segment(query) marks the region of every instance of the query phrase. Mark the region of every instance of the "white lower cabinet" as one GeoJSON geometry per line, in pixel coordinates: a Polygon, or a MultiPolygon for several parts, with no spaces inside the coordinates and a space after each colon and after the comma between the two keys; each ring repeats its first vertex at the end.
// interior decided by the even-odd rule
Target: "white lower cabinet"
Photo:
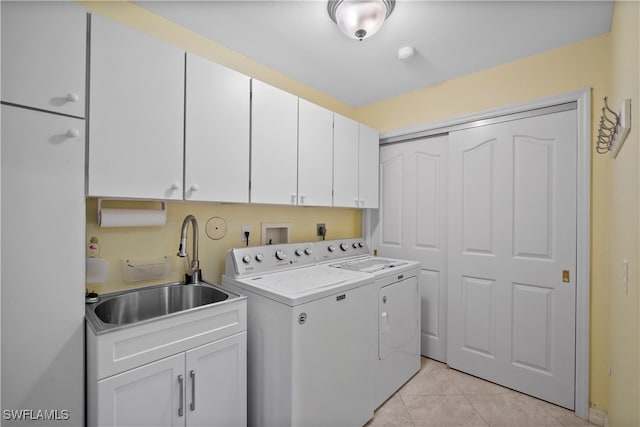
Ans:
{"type": "Polygon", "coordinates": [[[247,387],[246,367],[247,363],[246,332],[242,333],[199,347],[185,353],[186,357],[186,367],[185,374],[187,387],[185,397],[186,426],[245,426],[247,413],[246,401],[247,387]]]}
{"type": "Polygon", "coordinates": [[[238,334],[165,358],[102,380],[98,381],[97,392],[98,413],[97,426],[246,426],[246,331],[238,334]]]}
{"type": "Polygon", "coordinates": [[[177,379],[184,378],[184,354],[178,354],[111,377],[98,382],[98,426],[175,426],[184,425],[184,383],[180,385],[177,379]],[[182,417],[177,413],[180,407],[183,412],[182,417]]]}

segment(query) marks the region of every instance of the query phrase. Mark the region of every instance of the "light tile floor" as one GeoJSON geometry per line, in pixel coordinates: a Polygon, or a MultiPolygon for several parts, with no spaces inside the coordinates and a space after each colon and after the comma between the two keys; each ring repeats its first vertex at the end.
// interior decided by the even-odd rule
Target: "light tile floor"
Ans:
{"type": "Polygon", "coordinates": [[[423,357],[421,370],[394,395],[377,410],[373,418],[366,427],[493,427],[585,427],[594,425],[575,416],[573,412],[557,406],[474,377],[449,368],[445,364],[423,357]]]}

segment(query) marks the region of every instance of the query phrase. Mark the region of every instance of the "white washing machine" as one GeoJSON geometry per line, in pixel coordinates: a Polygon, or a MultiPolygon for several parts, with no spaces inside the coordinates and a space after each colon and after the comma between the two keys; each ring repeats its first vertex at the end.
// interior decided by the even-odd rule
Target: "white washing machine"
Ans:
{"type": "Polygon", "coordinates": [[[318,264],[317,256],[312,243],[303,243],[231,249],[226,256],[226,267],[221,286],[247,296],[248,342],[248,423],[254,426],[362,426],[373,416],[374,402],[373,354],[376,350],[376,327],[371,320],[375,315],[376,297],[372,275],[318,264]]]}
{"type": "Polygon", "coordinates": [[[417,279],[420,264],[414,261],[390,259],[371,256],[365,242],[361,238],[318,242],[314,243],[320,262],[340,271],[355,271],[369,274],[374,277],[374,286],[376,297],[376,320],[372,321],[376,325],[377,349],[374,364],[374,404],[376,408],[390,397],[420,369],[421,360],[420,337],[420,296],[417,279]]]}

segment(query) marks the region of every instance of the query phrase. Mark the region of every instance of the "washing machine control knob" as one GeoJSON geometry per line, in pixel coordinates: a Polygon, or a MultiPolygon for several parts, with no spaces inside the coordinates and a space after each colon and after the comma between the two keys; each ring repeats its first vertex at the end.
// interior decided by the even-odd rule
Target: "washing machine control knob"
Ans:
{"type": "Polygon", "coordinates": [[[362,248],[365,246],[365,243],[363,242],[359,242],[358,245],[361,249],[362,248]]]}
{"type": "Polygon", "coordinates": [[[313,253],[313,249],[312,251],[311,247],[307,247],[306,249],[305,247],[304,253],[307,255],[311,255],[313,253]]]}
{"type": "Polygon", "coordinates": [[[295,255],[298,256],[302,256],[304,252],[303,251],[302,249],[296,249],[295,251],[295,255]]]}
{"type": "Polygon", "coordinates": [[[335,246],[331,245],[329,246],[328,247],[328,251],[331,252],[335,251],[335,246]]]}
{"type": "Polygon", "coordinates": [[[275,254],[276,258],[279,260],[284,260],[286,257],[286,255],[282,250],[278,249],[275,254]]]}
{"type": "Polygon", "coordinates": [[[251,262],[251,257],[248,255],[244,255],[242,259],[243,263],[248,264],[251,262]]]}
{"type": "Polygon", "coordinates": [[[262,253],[257,253],[255,257],[256,261],[261,262],[264,260],[264,257],[262,253]]]}
{"type": "Polygon", "coordinates": [[[346,251],[348,249],[348,245],[346,243],[342,243],[340,244],[340,248],[342,251],[346,251]]]}
{"type": "Polygon", "coordinates": [[[358,243],[353,243],[352,246],[355,250],[356,249],[359,247],[358,243]]]}

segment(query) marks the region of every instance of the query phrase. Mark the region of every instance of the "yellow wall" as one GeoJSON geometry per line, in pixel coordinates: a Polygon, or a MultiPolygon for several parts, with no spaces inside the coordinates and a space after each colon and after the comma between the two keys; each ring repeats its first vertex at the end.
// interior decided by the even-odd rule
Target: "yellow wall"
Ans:
{"type": "Polygon", "coordinates": [[[612,367],[609,396],[609,421],[611,427],[635,427],[640,425],[640,303],[639,280],[640,266],[640,151],[639,147],[640,103],[640,46],[640,3],[635,2],[616,2],[611,35],[611,52],[610,61],[612,65],[610,100],[616,111],[625,98],[632,98],[632,130],[615,160],[609,160],[611,167],[610,209],[611,215],[610,255],[607,260],[610,266],[609,276],[610,298],[610,355],[612,367]],[[625,259],[629,261],[629,285],[628,294],[622,287],[622,266],[625,259]]]}
{"type": "MultiPolygon", "coordinates": [[[[87,204],[87,240],[94,236],[99,239],[100,251],[99,256],[109,262],[110,268],[107,282],[99,285],[87,285],[88,289],[101,293],[116,291],[154,284],[183,280],[184,276],[185,259],[176,257],[182,222],[187,214],[194,214],[199,224],[199,257],[204,280],[219,284],[220,277],[224,270],[224,255],[229,248],[242,246],[241,237],[241,225],[251,226],[250,246],[260,245],[262,223],[290,223],[290,242],[316,241],[320,239],[316,234],[316,223],[326,223],[327,239],[334,239],[361,236],[361,211],[354,209],[322,208],[180,202],[168,202],[167,224],[161,227],[131,227],[103,228],[97,225],[97,199],[88,199],[87,204]],[[173,267],[173,273],[169,277],[151,281],[127,283],[123,281],[122,260],[156,259],[168,256],[173,267]],[[207,221],[213,217],[221,217],[225,219],[228,229],[226,236],[219,240],[210,240],[205,231],[207,221]]],[[[133,202],[121,202],[109,201],[109,207],[130,207],[133,202]]],[[[188,251],[191,255],[191,229],[189,229],[188,240],[188,251]]],[[[137,207],[160,208],[154,205],[137,207]]]]}

